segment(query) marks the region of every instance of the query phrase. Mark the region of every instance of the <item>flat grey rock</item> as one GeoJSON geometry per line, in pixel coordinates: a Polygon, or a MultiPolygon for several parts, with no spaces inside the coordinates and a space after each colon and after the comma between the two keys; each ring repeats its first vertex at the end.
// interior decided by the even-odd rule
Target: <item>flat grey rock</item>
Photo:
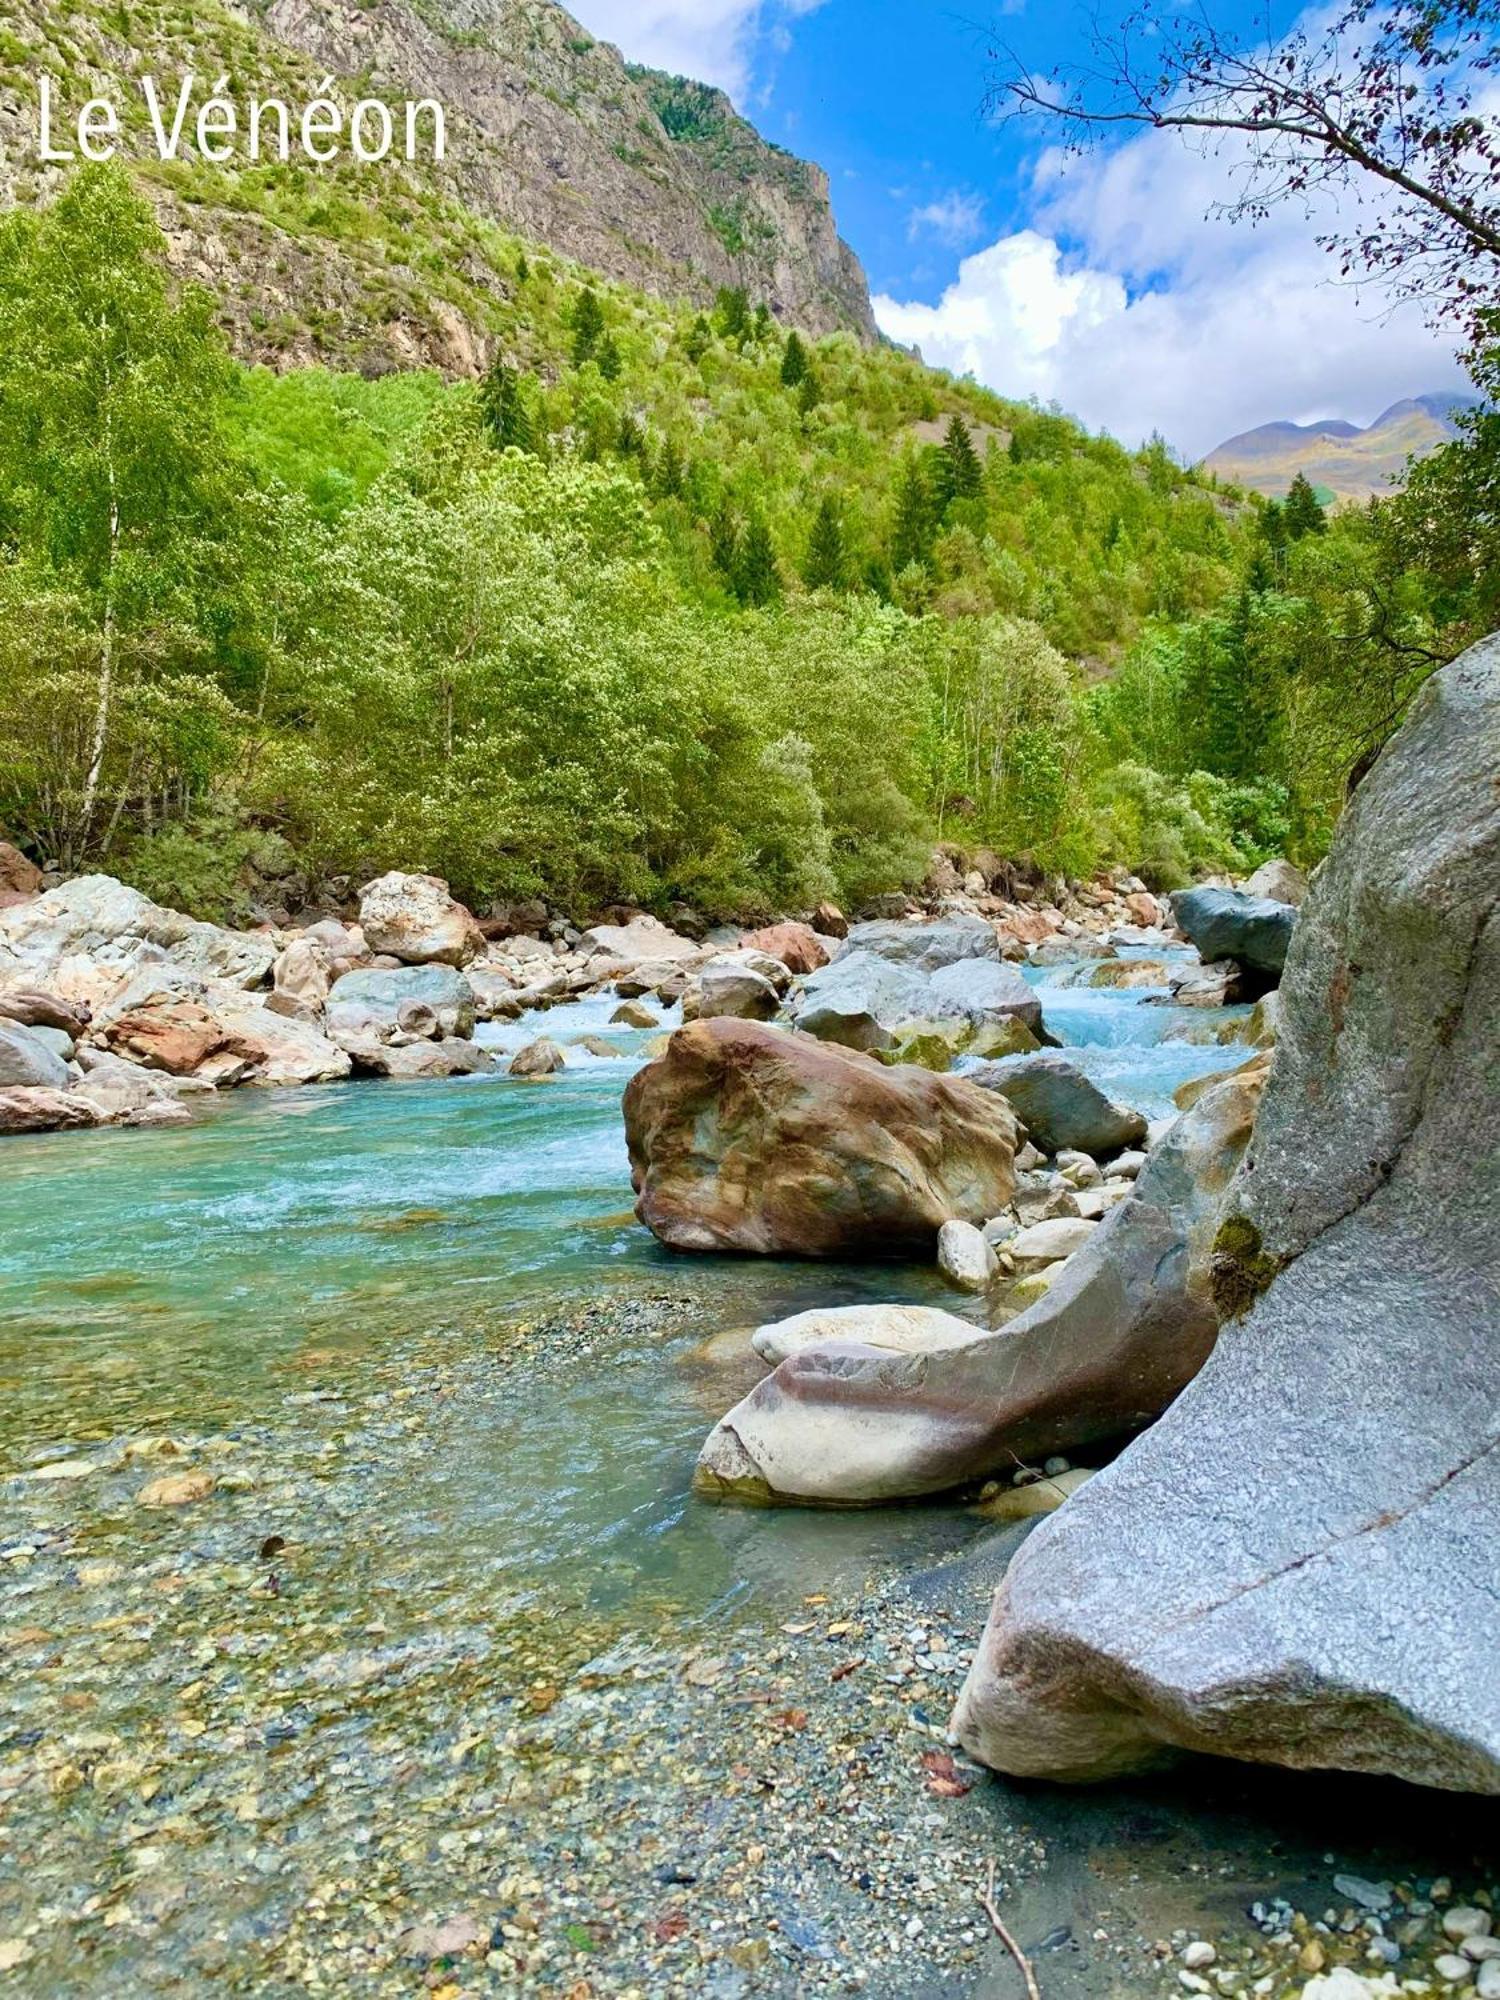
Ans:
{"type": "Polygon", "coordinates": [[[1207,964],[1230,959],[1245,969],[1275,979],[1281,976],[1298,916],[1297,908],[1237,891],[1205,887],[1176,892],[1170,897],[1175,920],[1207,964]]]}
{"type": "Polygon", "coordinates": [[[1032,1143],[1051,1155],[1072,1147],[1101,1157],[1138,1143],[1146,1136],[1147,1122],[1143,1114],[1113,1101],[1062,1054],[1043,1050],[986,1063],[968,1072],[970,1080],[1007,1098],[1032,1143]]]}

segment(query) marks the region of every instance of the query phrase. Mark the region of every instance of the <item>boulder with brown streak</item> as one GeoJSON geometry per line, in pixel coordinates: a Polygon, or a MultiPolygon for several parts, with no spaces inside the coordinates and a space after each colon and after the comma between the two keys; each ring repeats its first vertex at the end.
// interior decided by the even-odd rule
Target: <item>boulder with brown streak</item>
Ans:
{"type": "Polygon", "coordinates": [[[631,1079],[623,1105],[639,1216],[665,1244],[684,1250],[806,1256],[932,1254],[938,1230],[950,1217],[982,1222],[1012,1198],[1016,1124],[1005,1102],[958,1079],[911,1067],[887,1067],[864,1055],[804,1035],[743,1021],[712,1018],[674,1034],[663,1056],[631,1079]]]}

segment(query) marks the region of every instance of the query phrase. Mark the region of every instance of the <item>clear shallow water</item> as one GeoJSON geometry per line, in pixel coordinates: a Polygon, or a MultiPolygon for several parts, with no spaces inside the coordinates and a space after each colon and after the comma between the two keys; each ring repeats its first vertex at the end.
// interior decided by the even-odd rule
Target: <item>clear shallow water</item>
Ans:
{"type": "MultiPolygon", "coordinates": [[[[580,1599],[624,1603],[633,1590],[666,1588],[696,1616],[763,1590],[856,1582],[862,1564],[941,1553],[971,1531],[963,1516],[931,1507],[882,1516],[750,1515],[697,1506],[687,1497],[693,1460],[707,1426],[743,1385],[691,1362],[698,1341],[817,1303],[889,1297],[956,1304],[927,1269],[675,1259],[634,1222],[618,1098],[650,1035],[609,1029],[613,1000],[590,1000],[483,1034],[500,1054],[542,1031],[561,1042],[602,1034],[618,1052],[607,1058],[569,1047],[570,1070],[541,1085],[496,1076],[439,1083],[341,1085],[294,1093],[241,1093],[207,1110],[192,1127],[11,1140],[0,1157],[0,1470],[79,1450],[106,1450],[140,1429],[297,1425],[308,1381],[385,1378],[415,1340],[424,1364],[470,1370],[442,1453],[400,1453],[401,1491],[385,1497],[402,1536],[440,1535],[504,1586],[526,1593],[541,1572],[580,1599]],[[514,1323],[573,1302],[672,1300],[686,1331],[644,1334],[538,1383],[498,1358],[514,1323]]],[[[1144,995],[1064,987],[1043,982],[1047,1023],[1103,1086],[1159,1117],[1180,1081],[1239,1061],[1243,1051],[1162,1041],[1178,1010],[1144,1005],[1144,995]]]]}
{"type": "MultiPolygon", "coordinates": [[[[765,1912],[715,1886],[748,1850],[764,1854],[782,1954],[862,1922],[867,1899],[830,1850],[812,1873],[796,1837],[859,1768],[888,1802],[850,1852],[918,1841],[924,1870],[952,1888],[949,1943],[972,1921],[972,1854],[999,1837],[993,1800],[976,1792],[945,1819],[920,1787],[916,1750],[942,1729],[962,1663],[883,1669],[917,1644],[878,1623],[881,1579],[970,1549],[982,1529],[963,1508],[932,1505],[865,1513],[753,1512],[694,1503],[689,1481],[700,1440],[747,1380],[699,1351],[711,1337],[817,1303],[910,1298],[970,1312],[925,1269],[671,1258],[633,1221],[618,1098],[648,1036],[608,1029],[612,1003],[592,1001],[485,1035],[496,1047],[603,1033],[616,1047],[540,1085],[492,1077],[231,1095],[186,1128],[12,1139],[0,1153],[0,1942],[24,1942],[26,1995],[328,1992],[338,1999],[415,1990],[401,1926],[475,1909],[500,1920],[534,1893],[565,1898],[540,1919],[555,1963],[592,1973],[568,1909],[592,1914],[616,1955],[591,1991],[707,1991],[634,1972],[669,1895],[662,1876],[691,1828],[703,1921],[764,1952],[765,1912]],[[149,1481],[185,1473],[214,1482],[193,1505],[143,1505],[149,1481]],[[76,1477],[34,1477],[62,1460],[76,1477]]],[[[1168,1009],[1047,984],[1049,1020],[1100,1078],[1151,1110],[1182,1076],[1234,1064],[1244,1051],[1162,1044],[1168,1009]]],[[[484,1992],[560,1992],[540,1954],[519,1983],[506,1956],[484,1992]]],[[[902,1891],[932,1924],[934,1891],[914,1868],[902,1891]]],[[[787,1963],[755,1991],[803,1992],[801,1965],[787,1963]]],[[[875,1915],[883,1951],[912,1935],[875,1915]]],[[[910,1967],[888,1989],[919,1991],[910,1967]]]]}

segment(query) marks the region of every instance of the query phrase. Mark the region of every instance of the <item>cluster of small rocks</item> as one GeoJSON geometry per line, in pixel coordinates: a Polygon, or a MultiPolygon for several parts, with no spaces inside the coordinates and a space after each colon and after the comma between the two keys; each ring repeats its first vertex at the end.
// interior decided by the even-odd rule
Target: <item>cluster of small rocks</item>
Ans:
{"type": "Polygon", "coordinates": [[[1247,1913],[1260,1942],[1221,1938],[1217,1943],[1180,1932],[1161,1950],[1175,1962],[1174,1990],[1226,1996],[1226,2000],[1399,2000],[1399,1996],[1452,1996],[1452,2000],[1496,2000],[1500,1993],[1500,1937],[1496,1937],[1493,1890],[1476,1887],[1469,1902],[1455,1901],[1452,1880],[1443,1876],[1427,1882],[1373,1882],[1353,1874],[1334,1872],[1331,1885],[1337,1900],[1311,1916],[1282,1896],[1254,1902],[1247,1913]]]}
{"type": "Polygon", "coordinates": [[[1019,1311],[1049,1290],[1066,1261],[1090,1240],[1100,1221],[1129,1194],[1147,1156],[1143,1150],[1131,1148],[1104,1165],[1079,1150],[1064,1149],[1050,1163],[1029,1143],[1017,1154],[1016,1195],[1010,1207],[981,1226],[951,1220],[939,1234],[937,1260],[942,1276],[957,1289],[985,1294],[1004,1281],[1012,1281],[1001,1304],[1019,1311]]]}

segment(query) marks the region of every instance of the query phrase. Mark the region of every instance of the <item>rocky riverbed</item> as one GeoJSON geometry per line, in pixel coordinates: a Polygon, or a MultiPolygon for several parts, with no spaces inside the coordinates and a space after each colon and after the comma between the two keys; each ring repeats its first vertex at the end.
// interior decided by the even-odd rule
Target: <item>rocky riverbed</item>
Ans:
{"type": "MultiPolygon", "coordinates": [[[[1208,1992],[1299,1994],[1314,1959],[1369,1968],[1374,1944],[1398,1938],[1400,1977],[1425,1974],[1448,1940],[1428,1911],[1435,1855],[1459,1901],[1488,1893],[1471,1860],[1479,1830],[1372,1824],[1355,1788],[1220,1778],[1206,1815],[1201,1774],[1096,1796],[1001,1788],[947,1743],[947,1714],[982,1625],[985,1591],[972,1543],[999,1534],[957,1508],[835,1520],[709,1515],[729,1540],[716,1575],[669,1556],[647,1580],[609,1555],[524,1569],[485,1524],[476,1473],[504,1477],[510,1441],[545,1412],[575,1421],[625,1374],[650,1370],[687,1425],[720,1388],[700,1356],[706,1301],[691,1288],[493,1327],[483,1343],[378,1335],[351,1348],[294,1345],[239,1399],[235,1420],[193,1425],[186,1397],[99,1400],[95,1421],[41,1438],[12,1411],[4,1429],[6,1525],[0,1555],[7,1722],[0,1752],[0,1956],[18,1992],[49,1995],[178,1991],[603,1995],[996,1994],[1020,1991],[975,1896],[988,1865],[1049,1996],[1180,1992],[1206,1963],[1208,1992]],[[1390,1882],[1382,1911],[1347,1883],[1390,1882]]],[[[681,1537],[689,1453],[655,1532],[681,1537]]]]}

